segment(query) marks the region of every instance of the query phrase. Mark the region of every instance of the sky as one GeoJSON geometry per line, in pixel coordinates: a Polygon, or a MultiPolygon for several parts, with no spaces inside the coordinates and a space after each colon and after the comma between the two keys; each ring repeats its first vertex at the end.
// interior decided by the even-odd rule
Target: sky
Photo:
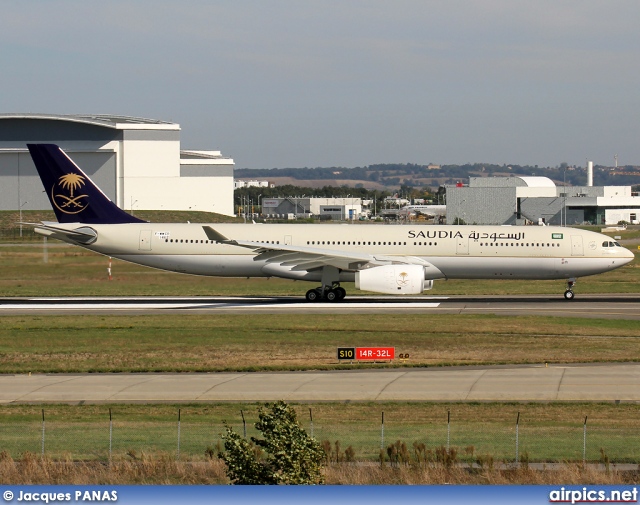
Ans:
{"type": "Polygon", "coordinates": [[[183,149],[219,150],[236,161],[236,168],[268,168],[333,166],[350,167],[379,163],[460,164],[471,162],[552,166],[565,162],[583,167],[587,160],[611,166],[617,153],[620,164],[640,164],[640,5],[637,0],[387,0],[179,0],[2,0],[0,20],[0,113],[115,114],[179,122],[183,149]]]}

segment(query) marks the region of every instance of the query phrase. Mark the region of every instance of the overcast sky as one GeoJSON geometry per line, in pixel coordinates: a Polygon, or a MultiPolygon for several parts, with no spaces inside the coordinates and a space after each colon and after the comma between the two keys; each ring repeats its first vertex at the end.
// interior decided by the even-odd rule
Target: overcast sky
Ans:
{"type": "Polygon", "coordinates": [[[183,149],[216,149],[235,160],[237,168],[360,166],[376,163],[458,163],[475,162],[542,165],[584,164],[587,158],[599,164],[611,164],[617,152],[621,164],[640,164],[640,3],[636,0],[493,0],[471,1],[443,0],[263,0],[181,1],[2,0],[0,16],[0,112],[101,113],[144,117],[180,123],[183,149]]]}

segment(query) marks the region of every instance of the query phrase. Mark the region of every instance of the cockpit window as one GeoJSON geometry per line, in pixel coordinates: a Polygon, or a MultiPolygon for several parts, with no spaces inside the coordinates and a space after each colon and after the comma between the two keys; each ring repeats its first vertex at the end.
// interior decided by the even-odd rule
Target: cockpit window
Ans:
{"type": "Polygon", "coordinates": [[[618,242],[614,242],[613,244],[618,247],[622,247],[621,246],[618,242]]]}
{"type": "Polygon", "coordinates": [[[603,242],[602,247],[609,247],[609,243],[610,242],[607,241],[603,242]]]}

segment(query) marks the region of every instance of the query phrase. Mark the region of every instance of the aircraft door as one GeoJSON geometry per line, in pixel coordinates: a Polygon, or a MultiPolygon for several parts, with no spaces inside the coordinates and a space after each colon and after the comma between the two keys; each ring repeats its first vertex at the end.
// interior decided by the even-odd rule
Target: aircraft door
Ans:
{"type": "Polygon", "coordinates": [[[141,230],[139,238],[139,250],[144,251],[151,251],[151,244],[152,230],[141,230]]]}
{"type": "Polygon", "coordinates": [[[582,236],[576,235],[572,235],[571,238],[572,252],[572,256],[583,256],[584,254],[583,247],[583,243],[582,236]]]}
{"type": "Polygon", "coordinates": [[[469,253],[469,241],[470,239],[466,237],[459,237],[457,238],[456,247],[456,254],[459,255],[468,255],[469,253]]]}
{"type": "Polygon", "coordinates": [[[292,245],[292,236],[290,235],[285,235],[284,238],[284,244],[287,245],[292,245]]]}

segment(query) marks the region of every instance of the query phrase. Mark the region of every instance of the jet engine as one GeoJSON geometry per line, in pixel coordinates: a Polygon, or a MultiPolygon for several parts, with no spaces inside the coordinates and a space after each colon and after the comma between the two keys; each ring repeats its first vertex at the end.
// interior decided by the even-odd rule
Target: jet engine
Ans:
{"type": "Polygon", "coordinates": [[[355,274],[355,285],[356,289],[388,294],[420,294],[426,290],[432,289],[433,285],[433,280],[425,280],[425,271],[423,266],[419,265],[386,265],[358,271],[355,274]]]}

